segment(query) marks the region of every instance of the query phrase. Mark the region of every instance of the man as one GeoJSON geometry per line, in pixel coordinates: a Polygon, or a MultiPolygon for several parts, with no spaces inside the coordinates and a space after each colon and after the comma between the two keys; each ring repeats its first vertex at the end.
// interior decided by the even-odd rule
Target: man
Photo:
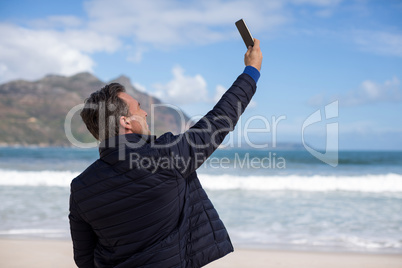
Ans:
{"type": "Polygon", "coordinates": [[[124,87],[116,83],[111,84],[92,94],[85,102],[85,106],[81,113],[82,118],[90,132],[100,141],[100,158],[91,165],[71,183],[70,209],[69,217],[74,250],[74,258],[78,267],[201,267],[233,251],[233,247],[227,232],[217,213],[198,180],[196,170],[213,152],[233,128],[255,92],[262,60],[259,40],[255,39],[255,47],[249,47],[244,57],[246,68],[211,111],[186,132],[179,135],[166,133],[158,138],[151,136],[146,121],[147,113],[141,109],[140,103],[125,92],[124,87]]]}

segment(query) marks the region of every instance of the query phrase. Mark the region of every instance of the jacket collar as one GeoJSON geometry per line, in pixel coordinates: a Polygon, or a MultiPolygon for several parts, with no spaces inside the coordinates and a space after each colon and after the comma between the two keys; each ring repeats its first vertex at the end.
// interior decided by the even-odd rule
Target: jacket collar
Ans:
{"type": "Polygon", "coordinates": [[[132,134],[118,135],[110,138],[101,142],[99,146],[99,151],[101,159],[102,158],[117,150],[122,147],[126,146],[130,148],[138,148],[143,146],[152,142],[156,139],[156,135],[145,135],[141,134],[131,133],[132,134]]]}

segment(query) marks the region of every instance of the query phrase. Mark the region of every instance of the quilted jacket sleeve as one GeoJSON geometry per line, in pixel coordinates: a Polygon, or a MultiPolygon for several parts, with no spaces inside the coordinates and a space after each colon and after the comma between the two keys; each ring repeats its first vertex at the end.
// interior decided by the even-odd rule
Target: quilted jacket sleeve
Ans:
{"type": "Polygon", "coordinates": [[[73,244],[74,258],[76,265],[80,268],[94,268],[94,252],[96,244],[97,239],[96,235],[89,224],[82,219],[78,212],[78,207],[74,201],[72,196],[70,196],[70,212],[69,216],[70,224],[70,228],[73,244]]]}
{"type": "Polygon", "coordinates": [[[178,159],[177,164],[178,170],[185,178],[199,167],[218,147],[223,141],[226,135],[233,130],[239,118],[249,103],[256,90],[256,82],[249,75],[242,73],[221,98],[211,111],[210,111],[192,127],[183,134],[177,135],[172,138],[170,144],[174,144],[171,148],[171,154],[178,159]]]}

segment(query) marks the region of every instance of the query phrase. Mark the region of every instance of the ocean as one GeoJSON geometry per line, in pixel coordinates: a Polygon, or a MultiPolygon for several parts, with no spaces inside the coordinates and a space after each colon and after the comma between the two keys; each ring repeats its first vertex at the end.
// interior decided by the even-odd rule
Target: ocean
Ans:
{"type": "MultiPolygon", "coordinates": [[[[290,151],[230,149],[219,149],[211,157],[198,171],[201,182],[225,224],[236,248],[253,248],[384,253],[402,253],[402,152],[346,151],[339,152],[339,164],[335,168],[316,159],[304,150],[290,151]]],[[[33,238],[60,239],[69,239],[68,211],[69,195],[69,186],[72,179],[99,157],[96,149],[21,147],[1,147],[0,152],[0,238],[28,239],[33,238]]]]}

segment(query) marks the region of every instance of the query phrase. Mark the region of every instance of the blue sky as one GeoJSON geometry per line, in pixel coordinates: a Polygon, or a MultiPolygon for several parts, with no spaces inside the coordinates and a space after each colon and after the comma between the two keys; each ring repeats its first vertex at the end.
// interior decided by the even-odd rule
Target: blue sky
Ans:
{"type": "Polygon", "coordinates": [[[402,1],[333,0],[213,1],[122,1],[15,1],[0,1],[0,84],[15,79],[37,80],[48,74],[70,75],[88,70],[105,82],[124,74],[139,88],[183,109],[190,116],[202,115],[213,106],[214,102],[242,71],[245,47],[233,23],[240,18],[245,19],[254,37],[260,39],[264,58],[258,89],[252,104],[243,117],[242,127],[257,128],[262,131],[253,135],[253,140],[273,145],[273,141],[302,143],[302,134],[307,143],[314,147],[325,148],[327,132],[326,123],[338,123],[338,148],[349,150],[402,150],[402,1]],[[325,106],[338,100],[337,117],[306,126],[303,133],[303,125],[312,113],[320,109],[325,120],[325,106]],[[277,118],[283,118],[278,122],[274,136],[273,124],[277,118]]]}

